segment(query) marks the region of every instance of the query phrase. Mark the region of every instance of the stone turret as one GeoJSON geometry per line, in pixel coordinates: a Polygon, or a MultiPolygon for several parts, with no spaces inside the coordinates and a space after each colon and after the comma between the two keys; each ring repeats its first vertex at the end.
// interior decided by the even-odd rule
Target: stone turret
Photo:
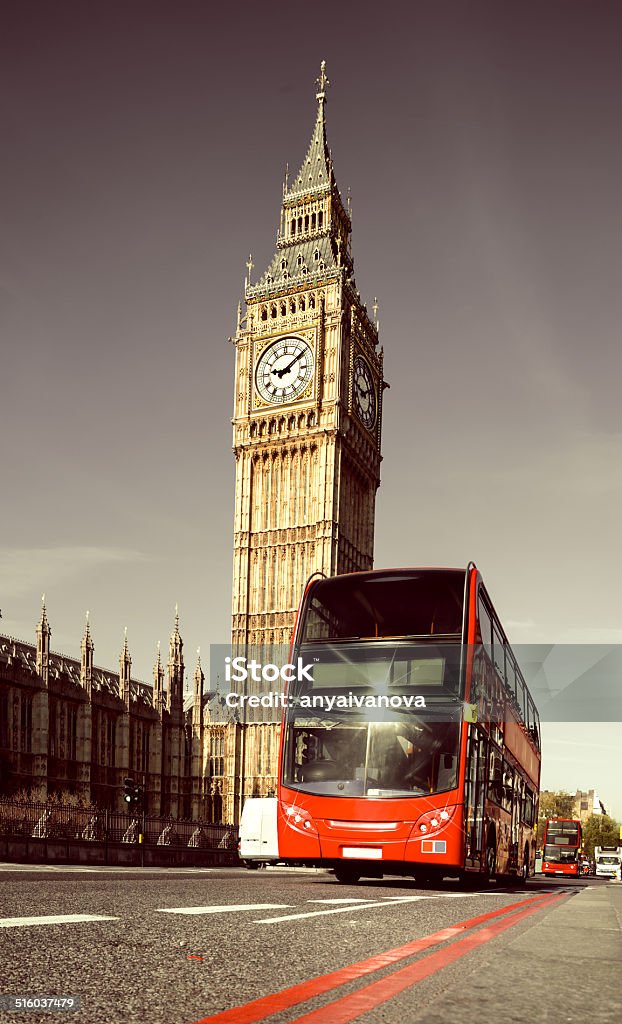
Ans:
{"type": "Polygon", "coordinates": [[[183,707],[184,664],[183,659],[183,642],[179,630],[179,613],[176,605],[174,629],[170,639],[169,648],[168,675],[168,706],[171,717],[174,721],[181,722],[183,707]]]}
{"type": "Polygon", "coordinates": [[[85,631],[81,643],[81,665],[80,678],[81,684],[90,699],[92,693],[93,673],[93,661],[94,645],[90,634],[89,613],[87,610],[86,617],[85,631]]]}
{"type": "Polygon", "coordinates": [[[119,659],[120,666],[119,683],[119,693],[121,698],[124,702],[127,710],[129,711],[130,705],[130,685],[132,660],[129,652],[127,636],[127,627],[125,628],[124,644],[119,659]]]}
{"type": "Polygon", "coordinates": [[[51,631],[47,617],[45,601],[45,595],[42,595],[42,604],[41,617],[36,627],[37,644],[36,665],[37,672],[42,679],[45,687],[47,687],[49,682],[49,665],[50,643],[51,631]]]}
{"type": "Polygon", "coordinates": [[[161,660],[160,642],[158,642],[157,649],[157,660],[154,666],[153,675],[154,682],[153,695],[154,707],[161,719],[165,706],[164,679],[164,669],[161,660]]]}

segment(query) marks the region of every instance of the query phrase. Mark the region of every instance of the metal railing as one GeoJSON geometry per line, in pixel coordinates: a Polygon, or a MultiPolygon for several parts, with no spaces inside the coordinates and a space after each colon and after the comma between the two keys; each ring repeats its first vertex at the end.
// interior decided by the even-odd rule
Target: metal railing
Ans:
{"type": "Polygon", "coordinates": [[[94,808],[83,808],[65,805],[33,802],[23,803],[0,799],[0,837],[54,840],[73,840],[91,843],[111,843],[132,844],[142,842],[145,846],[212,851],[233,851],[237,849],[238,831],[236,826],[210,823],[198,820],[192,821],[146,815],[140,811],[120,812],[94,808]]]}

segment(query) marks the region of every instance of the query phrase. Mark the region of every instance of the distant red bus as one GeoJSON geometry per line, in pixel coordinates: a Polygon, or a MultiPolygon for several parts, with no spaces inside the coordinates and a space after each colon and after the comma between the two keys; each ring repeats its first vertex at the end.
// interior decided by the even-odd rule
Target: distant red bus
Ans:
{"type": "Polygon", "coordinates": [[[547,820],[544,833],[543,848],[542,874],[548,876],[562,875],[569,876],[578,876],[580,872],[580,854],[582,842],[581,820],[557,818],[547,820]]]}
{"type": "Polygon", "coordinates": [[[472,563],[465,569],[412,569],[380,570],[310,580],[299,607],[290,660],[304,669],[298,681],[290,683],[281,739],[277,821],[280,859],[331,867],[339,881],[353,883],[362,876],[411,875],[426,883],[447,875],[470,879],[504,876],[524,881],[533,871],[540,770],[540,737],[538,713],[477,568],[472,563]]]}

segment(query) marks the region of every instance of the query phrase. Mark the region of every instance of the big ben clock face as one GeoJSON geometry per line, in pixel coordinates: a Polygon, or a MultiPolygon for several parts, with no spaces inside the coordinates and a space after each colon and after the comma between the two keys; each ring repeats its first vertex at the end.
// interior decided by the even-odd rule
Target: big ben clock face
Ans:
{"type": "Polygon", "coordinates": [[[375,425],[377,408],[376,395],[372,375],[367,363],[361,356],[356,356],[353,365],[353,405],[357,415],[366,428],[370,429],[375,425]]]}
{"type": "Polygon", "coordinates": [[[258,393],[267,402],[273,404],[281,404],[293,401],[301,396],[312,379],[314,366],[313,352],[309,344],[301,338],[293,336],[284,336],[269,344],[262,353],[256,367],[255,382],[258,393]]]}

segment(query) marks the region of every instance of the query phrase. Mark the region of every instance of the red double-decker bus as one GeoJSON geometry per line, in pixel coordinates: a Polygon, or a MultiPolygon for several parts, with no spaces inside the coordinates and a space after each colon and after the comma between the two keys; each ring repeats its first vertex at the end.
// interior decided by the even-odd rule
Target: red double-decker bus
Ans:
{"type": "Polygon", "coordinates": [[[465,880],[506,875],[522,881],[533,872],[540,768],[540,736],[537,710],[477,568],[471,563],[467,569],[412,569],[380,570],[310,580],[301,601],[293,638],[291,661],[299,667],[298,680],[289,685],[281,739],[278,802],[279,858],[332,868],[342,883],[387,874],[412,875],[423,883],[457,874],[465,880]]]}
{"type": "Polygon", "coordinates": [[[547,820],[544,833],[543,848],[542,874],[547,876],[562,875],[578,876],[580,872],[580,854],[582,843],[582,829],[580,820],[558,818],[547,820]]]}

